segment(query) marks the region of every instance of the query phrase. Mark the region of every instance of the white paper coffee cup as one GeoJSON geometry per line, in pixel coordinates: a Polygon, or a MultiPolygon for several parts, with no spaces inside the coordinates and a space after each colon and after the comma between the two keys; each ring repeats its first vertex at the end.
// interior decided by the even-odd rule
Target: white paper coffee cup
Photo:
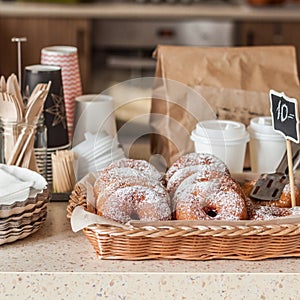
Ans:
{"type": "Polygon", "coordinates": [[[221,159],[229,168],[230,172],[237,173],[242,172],[244,164],[246,145],[249,140],[249,135],[244,124],[238,122],[223,120],[210,120],[197,123],[195,130],[191,133],[191,138],[194,142],[195,151],[199,153],[209,153],[214,155],[221,159]]]}
{"type": "Polygon", "coordinates": [[[114,111],[114,107],[113,98],[107,95],[101,95],[91,94],[80,96],[75,99],[75,114],[74,123],[75,127],[73,138],[73,147],[85,139],[84,134],[88,132],[95,134],[102,132],[104,132],[109,135],[115,137],[116,133],[116,123],[114,111]]]}
{"type": "Polygon", "coordinates": [[[250,155],[251,171],[257,173],[270,173],[275,172],[275,170],[282,158],[284,154],[286,149],[286,145],[284,137],[280,134],[274,131],[273,129],[271,116],[267,116],[265,117],[258,117],[251,119],[250,124],[247,129],[250,135],[250,144],[249,142],[250,155]]]}

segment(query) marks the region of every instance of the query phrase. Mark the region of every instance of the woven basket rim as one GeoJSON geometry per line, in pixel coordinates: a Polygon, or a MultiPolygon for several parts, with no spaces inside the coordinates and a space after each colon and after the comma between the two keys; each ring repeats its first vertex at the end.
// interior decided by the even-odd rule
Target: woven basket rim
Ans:
{"type": "Polygon", "coordinates": [[[170,220],[170,226],[149,226],[145,225],[140,227],[128,226],[128,229],[110,225],[93,224],[84,228],[87,230],[91,230],[99,234],[117,235],[148,237],[161,236],[169,237],[170,236],[190,236],[194,235],[199,236],[248,236],[252,235],[261,236],[292,236],[300,234],[300,224],[299,222],[291,224],[286,222],[281,224],[272,224],[266,225],[266,224],[250,226],[244,226],[216,225],[212,226],[196,225],[191,226],[187,225],[182,225],[174,226],[170,220]]]}

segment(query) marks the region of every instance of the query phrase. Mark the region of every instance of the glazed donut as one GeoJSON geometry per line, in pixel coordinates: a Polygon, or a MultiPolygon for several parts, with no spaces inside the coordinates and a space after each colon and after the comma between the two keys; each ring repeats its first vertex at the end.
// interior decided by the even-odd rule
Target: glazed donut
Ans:
{"type": "Polygon", "coordinates": [[[175,219],[180,220],[244,220],[248,218],[247,213],[245,198],[240,186],[227,174],[222,174],[215,172],[211,172],[207,177],[200,173],[196,173],[183,180],[174,193],[173,202],[175,213],[175,219]]]}
{"type": "Polygon", "coordinates": [[[161,181],[163,180],[163,176],[160,173],[153,165],[148,162],[144,160],[138,160],[126,158],[122,158],[124,159],[121,159],[111,163],[106,169],[127,168],[135,169],[136,170],[140,171],[143,175],[156,180],[161,181]]]}
{"type": "Polygon", "coordinates": [[[182,169],[186,167],[197,166],[202,166],[202,168],[207,170],[210,171],[217,171],[221,173],[223,173],[230,174],[229,170],[225,163],[215,156],[211,154],[205,153],[194,153],[194,152],[182,156],[175,162],[173,163],[166,173],[165,179],[166,179],[167,183],[170,179],[177,171],[182,169]]]}
{"type": "MultiPolygon", "coordinates": [[[[269,201],[256,200],[250,197],[250,193],[256,182],[257,181],[254,180],[246,182],[242,185],[242,188],[246,197],[250,199],[247,200],[249,206],[267,206],[285,208],[291,207],[291,192],[290,185],[286,184],[281,195],[279,200],[269,201]]],[[[300,203],[300,191],[299,187],[295,185],[295,193],[296,203],[300,203]]]]}

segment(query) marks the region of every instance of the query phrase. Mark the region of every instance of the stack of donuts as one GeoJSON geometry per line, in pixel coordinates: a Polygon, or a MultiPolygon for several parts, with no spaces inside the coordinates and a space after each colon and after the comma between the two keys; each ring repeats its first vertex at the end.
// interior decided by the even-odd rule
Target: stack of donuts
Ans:
{"type": "MultiPolygon", "coordinates": [[[[270,219],[280,216],[285,216],[298,213],[291,208],[289,186],[287,185],[283,193],[280,206],[279,202],[269,201],[256,201],[250,198],[249,194],[255,182],[248,182],[242,186],[234,180],[225,164],[219,159],[211,154],[201,153],[189,153],[181,157],[169,168],[163,177],[153,165],[144,160],[124,159],[113,162],[107,167],[99,171],[97,179],[94,185],[94,194],[96,201],[96,208],[97,214],[121,223],[125,223],[131,220],[154,221],[161,221],[173,219],[180,220],[222,220],[227,221],[252,219],[259,220],[270,219]]],[[[300,192],[297,187],[296,196],[300,199],[300,192]]]]}
{"type": "Polygon", "coordinates": [[[219,159],[213,155],[200,153],[190,153],[179,158],[169,169],[166,174],[167,189],[171,196],[174,214],[174,218],[178,220],[206,220],[210,219],[221,220],[242,220],[247,219],[247,214],[245,198],[240,186],[234,180],[231,176],[227,166],[219,159]]]}
{"type": "Polygon", "coordinates": [[[171,217],[170,202],[170,198],[165,188],[162,183],[163,178],[159,172],[149,163],[142,160],[122,159],[112,163],[106,168],[99,171],[97,180],[94,185],[94,194],[96,201],[96,206],[97,214],[121,223],[125,223],[131,220],[153,221],[162,220],[169,220],[171,217]]]}

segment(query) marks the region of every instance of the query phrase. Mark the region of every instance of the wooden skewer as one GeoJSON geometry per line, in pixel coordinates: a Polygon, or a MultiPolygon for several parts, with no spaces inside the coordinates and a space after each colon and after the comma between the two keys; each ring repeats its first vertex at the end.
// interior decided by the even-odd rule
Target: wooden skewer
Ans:
{"type": "Polygon", "coordinates": [[[62,158],[60,162],[60,166],[61,166],[63,170],[62,170],[65,178],[66,186],[66,191],[68,191],[71,185],[68,169],[67,163],[65,157],[62,157],[62,158]]]}
{"type": "Polygon", "coordinates": [[[51,154],[52,162],[52,167],[53,183],[53,187],[55,192],[61,192],[63,189],[62,184],[62,179],[60,177],[61,175],[59,170],[58,169],[57,160],[56,162],[56,157],[55,153],[53,153],[51,154]]]}
{"type": "Polygon", "coordinates": [[[69,185],[68,181],[68,177],[65,170],[65,162],[59,155],[57,156],[58,160],[57,159],[58,168],[59,168],[63,184],[63,192],[67,192],[68,190],[69,185]]]}
{"type": "Polygon", "coordinates": [[[294,180],[293,168],[292,155],[291,142],[290,140],[286,140],[286,144],[288,161],[289,178],[291,193],[291,199],[292,207],[295,207],[296,205],[295,193],[294,180]]]}
{"type": "Polygon", "coordinates": [[[71,176],[71,184],[73,189],[76,183],[75,172],[75,162],[73,157],[72,160],[69,160],[69,165],[70,165],[69,167],[71,171],[70,178],[71,176]]]}
{"type": "Polygon", "coordinates": [[[52,166],[53,180],[53,186],[56,192],[69,192],[73,189],[76,182],[75,173],[75,156],[73,152],[68,150],[58,151],[52,154],[52,162],[53,168],[52,166]]]}
{"type": "Polygon", "coordinates": [[[75,166],[74,153],[69,151],[68,150],[66,160],[67,164],[68,176],[70,180],[70,189],[71,191],[74,187],[76,182],[75,175],[75,166]]]}
{"type": "Polygon", "coordinates": [[[57,187],[59,181],[57,179],[57,171],[56,169],[55,156],[53,152],[51,155],[52,166],[52,170],[53,184],[53,189],[56,193],[59,189],[58,186],[57,187]]]}

